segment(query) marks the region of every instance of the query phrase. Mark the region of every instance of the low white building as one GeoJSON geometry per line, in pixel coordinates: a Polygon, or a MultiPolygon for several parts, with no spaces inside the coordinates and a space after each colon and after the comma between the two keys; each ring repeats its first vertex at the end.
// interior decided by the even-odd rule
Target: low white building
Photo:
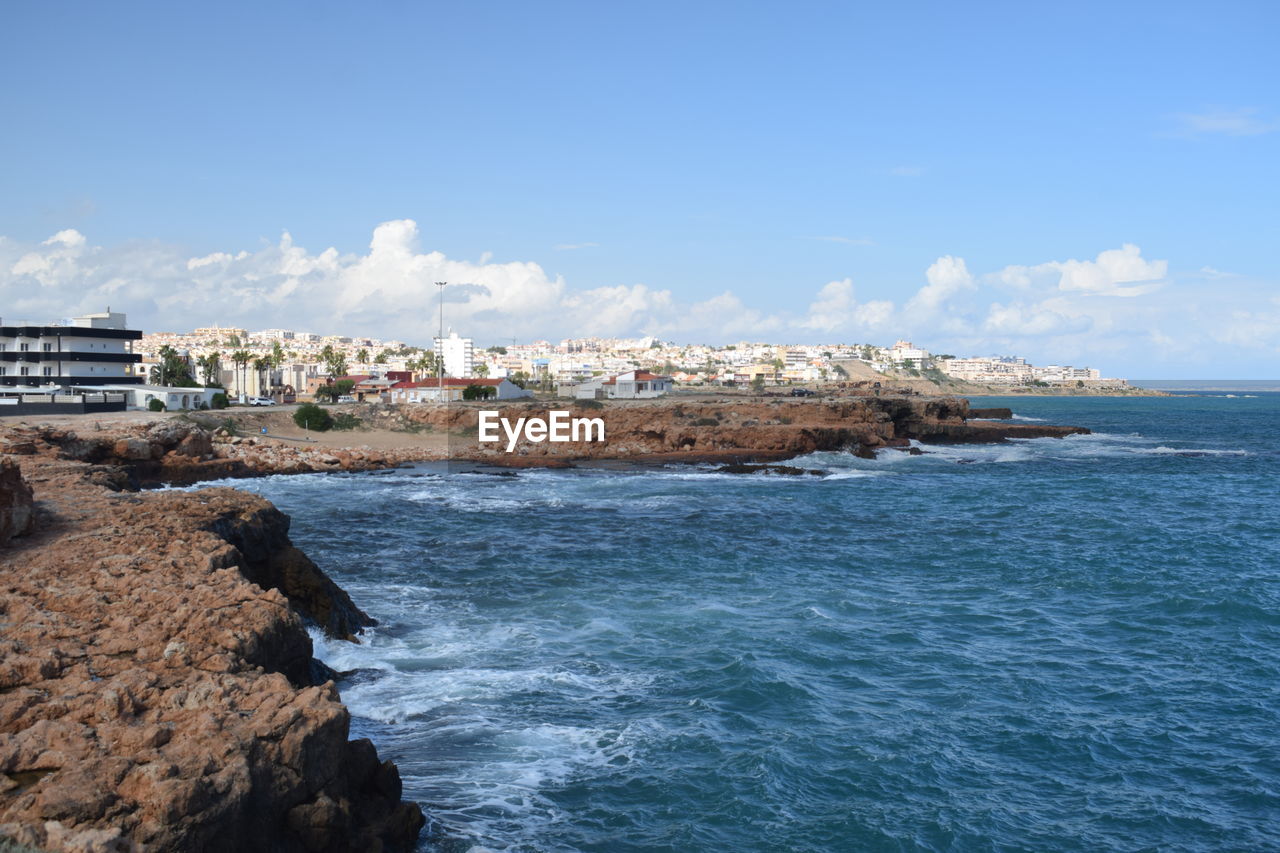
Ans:
{"type": "Polygon", "coordinates": [[[659,397],[669,392],[673,384],[671,377],[658,375],[642,370],[633,370],[610,377],[597,377],[577,384],[574,389],[574,397],[578,399],[646,399],[659,397]]]}
{"type": "Polygon", "coordinates": [[[505,400],[527,398],[532,396],[531,392],[504,378],[455,378],[447,377],[442,380],[438,378],[430,378],[416,382],[406,382],[393,386],[388,393],[392,404],[434,402],[441,400],[442,396],[445,401],[461,401],[466,387],[473,385],[495,389],[489,400],[505,400]]]}
{"type": "Polygon", "coordinates": [[[213,395],[224,391],[215,387],[182,387],[147,385],[104,385],[98,386],[77,387],[77,391],[100,391],[126,394],[127,409],[149,409],[151,400],[157,399],[164,403],[166,411],[175,411],[199,409],[212,406],[213,395]]]}

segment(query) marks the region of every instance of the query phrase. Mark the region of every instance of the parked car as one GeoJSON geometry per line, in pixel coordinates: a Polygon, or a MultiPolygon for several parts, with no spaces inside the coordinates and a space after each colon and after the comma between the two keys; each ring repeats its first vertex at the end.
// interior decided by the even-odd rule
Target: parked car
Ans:
{"type": "Polygon", "coordinates": [[[352,403],[356,402],[355,397],[350,395],[342,395],[337,398],[337,403],[352,403]]]}
{"type": "Polygon", "coordinates": [[[792,388],[790,394],[794,397],[807,397],[816,395],[814,391],[810,389],[796,387],[798,388],[792,388]]]}
{"type": "Polygon", "coordinates": [[[251,397],[247,399],[250,406],[272,406],[276,405],[276,401],[269,397],[251,397]]]}

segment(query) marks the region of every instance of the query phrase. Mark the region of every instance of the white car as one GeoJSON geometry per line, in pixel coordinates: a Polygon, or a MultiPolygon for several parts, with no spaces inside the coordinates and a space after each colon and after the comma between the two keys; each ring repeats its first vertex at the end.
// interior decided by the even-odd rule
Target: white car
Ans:
{"type": "Polygon", "coordinates": [[[276,401],[269,397],[248,397],[248,404],[251,406],[272,406],[276,405],[276,401]]]}
{"type": "Polygon", "coordinates": [[[350,395],[342,395],[337,398],[337,403],[352,403],[356,402],[355,397],[350,395]]]}

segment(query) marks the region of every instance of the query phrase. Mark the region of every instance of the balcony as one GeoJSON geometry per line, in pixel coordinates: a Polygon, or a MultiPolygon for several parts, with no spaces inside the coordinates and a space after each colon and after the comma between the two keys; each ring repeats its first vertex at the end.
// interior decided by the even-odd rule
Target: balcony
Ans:
{"type": "Polygon", "coordinates": [[[141,363],[142,355],[138,353],[125,353],[82,351],[6,351],[0,353],[0,362],[12,362],[23,361],[32,363],[65,361],[70,362],[120,363],[141,363]]]}

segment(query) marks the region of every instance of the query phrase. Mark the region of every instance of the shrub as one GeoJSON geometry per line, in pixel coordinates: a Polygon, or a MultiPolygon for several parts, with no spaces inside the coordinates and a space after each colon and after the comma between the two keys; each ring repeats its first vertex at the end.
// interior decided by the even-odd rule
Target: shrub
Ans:
{"type": "Polygon", "coordinates": [[[148,403],[148,410],[152,412],[160,412],[165,411],[166,406],[165,406],[164,402],[157,398],[152,398],[148,403]]]}
{"type": "Polygon", "coordinates": [[[462,400],[483,400],[496,393],[496,389],[492,386],[474,384],[470,384],[463,389],[462,400]]]}
{"type": "Polygon", "coordinates": [[[228,396],[225,393],[219,392],[213,395],[211,399],[211,408],[220,410],[228,408],[230,404],[228,396]]]}
{"type": "Polygon", "coordinates": [[[333,425],[333,419],[328,411],[313,403],[305,403],[298,407],[293,416],[294,423],[300,427],[321,432],[329,430],[333,425]]]}
{"type": "Polygon", "coordinates": [[[579,408],[590,409],[603,409],[604,405],[601,401],[593,399],[579,399],[575,401],[574,405],[579,408]]]}
{"type": "Polygon", "coordinates": [[[717,426],[721,423],[718,419],[710,417],[700,417],[691,422],[693,426],[717,426]]]}

